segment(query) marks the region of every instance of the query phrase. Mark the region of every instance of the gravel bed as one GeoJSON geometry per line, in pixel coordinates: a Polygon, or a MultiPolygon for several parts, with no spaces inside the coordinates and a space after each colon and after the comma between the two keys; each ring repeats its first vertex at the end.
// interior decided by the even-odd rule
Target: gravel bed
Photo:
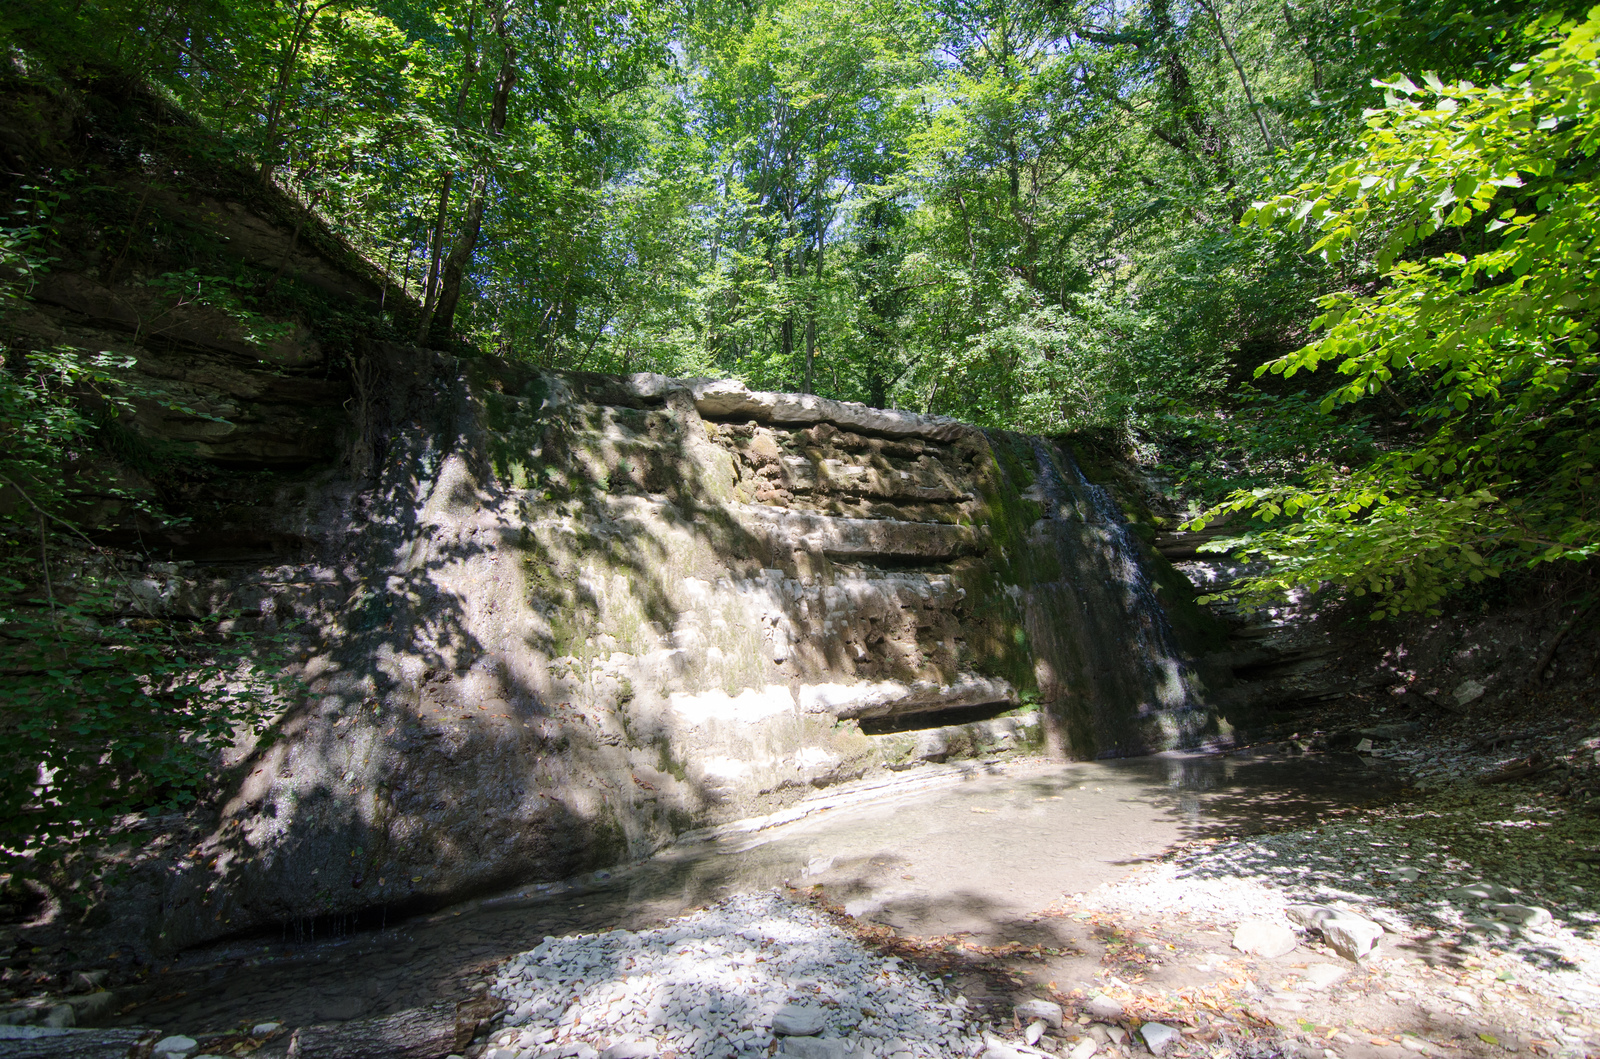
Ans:
{"type": "MultiPolygon", "coordinates": [[[[1519,764],[1500,748],[1389,746],[1378,755],[1403,762],[1426,761],[1428,788],[1417,788],[1393,804],[1328,818],[1318,824],[1271,834],[1194,842],[1116,882],[1075,897],[1076,908],[1139,920],[1174,918],[1228,932],[1250,921],[1292,922],[1291,905],[1321,904],[1381,924],[1386,940],[1359,966],[1413,992],[1428,1009],[1484,1019],[1495,1004],[1492,992],[1511,988],[1500,1014],[1522,1021],[1527,1037],[1544,1039],[1542,1054],[1586,1056],[1600,1044],[1590,1023],[1558,1012],[1600,1012],[1600,815],[1570,795],[1590,786],[1598,739],[1569,731],[1544,737],[1544,760],[1557,763],[1536,775],[1500,783],[1499,770],[1519,764]]],[[[1301,946],[1316,945],[1316,933],[1300,928],[1301,946]]]]}
{"type": "Polygon", "coordinates": [[[965,999],[950,997],[924,975],[897,959],[876,956],[818,912],[773,890],[732,897],[654,930],[553,937],[501,965],[490,992],[508,1003],[507,1029],[495,1035],[489,1059],[677,1054],[681,1058],[769,1055],[778,1029],[814,1018],[818,1025],[803,1048],[793,1036],[785,1044],[786,1054],[841,1053],[848,1041],[856,1059],[929,1059],[980,1054],[985,1046],[978,1029],[967,1017],[965,999]]]}

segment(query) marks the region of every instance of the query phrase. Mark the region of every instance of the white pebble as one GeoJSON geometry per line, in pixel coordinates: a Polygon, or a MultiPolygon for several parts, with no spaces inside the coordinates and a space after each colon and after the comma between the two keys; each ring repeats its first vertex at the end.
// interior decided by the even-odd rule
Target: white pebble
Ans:
{"type": "MultiPolygon", "coordinates": [[[[814,910],[770,891],[733,897],[655,930],[553,938],[504,962],[490,991],[513,1004],[507,1026],[518,1026],[559,1015],[562,1035],[573,1039],[560,1050],[568,1053],[579,1043],[590,1049],[611,1049],[643,1032],[686,1055],[734,1052],[764,1055],[773,1040],[770,1029],[858,1042],[859,1059],[907,1053],[922,1056],[973,1051],[964,999],[947,1005],[934,984],[897,959],[876,957],[814,910]],[[868,1039],[892,1038],[894,1047],[867,1048],[868,1039]]],[[[549,1043],[555,1035],[546,1027],[537,1038],[526,1030],[516,1043],[527,1050],[549,1043]]]]}

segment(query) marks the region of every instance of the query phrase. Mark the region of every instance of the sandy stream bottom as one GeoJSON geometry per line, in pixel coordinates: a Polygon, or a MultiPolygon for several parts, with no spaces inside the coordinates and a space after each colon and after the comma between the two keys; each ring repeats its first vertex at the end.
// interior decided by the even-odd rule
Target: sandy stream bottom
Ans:
{"type": "Polygon", "coordinates": [[[964,1003],[978,1040],[1021,1044],[1027,1025],[1013,1015],[1016,1003],[1045,998],[1063,1006],[1066,1024],[1046,1027],[1034,1048],[1052,1054],[1114,1058],[1148,1055],[1137,1028],[1149,1020],[1182,1030],[1168,1055],[1352,1057],[1409,1055],[1600,1054],[1600,954],[1591,937],[1600,909],[1600,883],[1593,860],[1600,821],[1542,804],[1534,783],[1403,792],[1397,772],[1357,755],[1237,753],[1065,764],[1019,759],[929,767],[821,793],[779,820],[728,828],[629,869],[521,889],[378,931],[315,942],[239,943],[190,953],[167,969],[168,997],[125,1012],[119,1022],[200,1036],[272,1020],[284,1025],[257,1054],[282,1054],[293,1026],[379,1016],[489,987],[503,962],[553,936],[648,928],[732,894],[772,889],[815,907],[880,956],[899,958],[964,1003]],[[1373,953],[1352,964],[1303,931],[1296,950],[1271,960],[1232,947],[1234,929],[1249,919],[1278,919],[1295,900],[1340,905],[1382,923],[1387,932],[1373,953]],[[1520,931],[1489,920],[1453,890],[1484,879],[1502,885],[1513,900],[1554,914],[1546,927],[1520,931]],[[1104,1022],[1084,1012],[1095,996],[1118,1001],[1125,1014],[1104,1022]]]}

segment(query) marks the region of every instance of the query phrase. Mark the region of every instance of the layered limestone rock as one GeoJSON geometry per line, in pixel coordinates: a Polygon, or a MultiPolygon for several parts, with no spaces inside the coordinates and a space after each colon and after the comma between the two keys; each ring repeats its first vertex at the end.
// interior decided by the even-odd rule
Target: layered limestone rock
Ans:
{"type": "Polygon", "coordinates": [[[0,321],[11,348],[102,350],[128,360],[132,409],[71,472],[92,481],[104,541],[158,556],[136,588],[141,614],[284,631],[304,693],[259,746],[240,746],[214,835],[129,873],[100,912],[114,922],[149,925],[145,944],[167,949],[293,920],[436,905],[503,884],[561,877],[647,854],[683,831],[774,809],[809,788],[913,762],[1031,745],[1082,757],[1196,744],[1221,734],[1187,660],[1199,643],[1186,585],[1153,557],[1058,443],[797,394],[754,393],[736,382],[538,372],[526,366],[385,345],[378,336],[415,333],[418,306],[308,210],[217,150],[197,150],[194,125],[152,94],[112,81],[53,87],[19,83],[13,70],[0,97],[0,162],[33,181],[68,168],[96,172],[96,187],[57,215],[52,264],[0,321]],[[121,493],[153,494],[185,520],[156,524],[121,493]]]}
{"type": "MultiPolygon", "coordinates": [[[[373,415],[390,427],[374,440],[377,482],[304,482],[274,505],[277,532],[305,541],[310,560],[259,580],[193,577],[174,567],[149,592],[184,611],[243,603],[270,615],[303,614],[321,629],[302,670],[310,699],[253,758],[216,834],[163,894],[159,945],[176,946],[292,917],[437,903],[510,882],[558,877],[648,854],[685,829],[770,810],[810,788],[929,756],[919,730],[1035,707],[1040,724],[1007,726],[1004,746],[1032,740],[1079,758],[1197,744],[1220,734],[1165,607],[1187,603],[1148,578],[1147,557],[1107,495],[1084,480],[1066,450],[1047,441],[803,396],[752,393],[730,382],[544,373],[509,364],[388,347],[368,366],[392,383],[373,415]]],[[[994,749],[980,738],[936,744],[994,749]]]]}

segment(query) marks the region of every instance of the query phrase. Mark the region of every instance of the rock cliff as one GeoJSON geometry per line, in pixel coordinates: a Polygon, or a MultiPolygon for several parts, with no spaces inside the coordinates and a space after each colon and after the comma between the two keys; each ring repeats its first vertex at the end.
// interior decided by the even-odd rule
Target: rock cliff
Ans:
{"type": "Polygon", "coordinates": [[[1151,551],[1108,491],[1085,478],[1067,443],[801,395],[752,393],[736,382],[551,372],[485,356],[457,356],[395,344],[416,312],[403,291],[291,199],[203,149],[203,134],[147,93],[123,82],[44,88],[17,80],[0,97],[0,147],[9,170],[34,179],[75,167],[96,177],[55,219],[54,261],[2,318],[12,348],[62,346],[126,354],[143,397],[92,468],[188,517],[159,527],[130,509],[96,519],[146,556],[137,590],[163,614],[288,631],[305,694],[260,745],[241,745],[208,835],[136,868],[104,905],[160,950],[305,919],[430,906],[517,881],[558,878],[652,852],[683,831],[776,808],[810,788],[921,760],[1026,746],[1079,757],[1136,753],[1227,738],[1193,662],[1217,641],[1184,581],[1151,551]]]}
{"type": "Polygon", "coordinates": [[[752,393],[728,381],[578,375],[386,346],[363,368],[376,380],[373,481],[337,475],[284,488],[271,508],[271,536],[304,541],[305,558],[255,579],[172,565],[149,592],[185,613],[249,604],[264,615],[303,615],[319,629],[301,666],[309,699],[249,763],[216,831],[165,889],[155,942],[173,947],[294,917],[436,903],[514,881],[558,877],[648,854],[688,828],[771,810],[809,788],[930,757],[1025,743],[1083,757],[1196,745],[1223,735],[1161,596],[1183,614],[1188,600],[1149,579],[1150,557],[1106,494],[1085,480],[1063,445],[942,420],[794,395],[752,393]],[[1006,713],[1007,724],[961,727],[1006,713]]]}

